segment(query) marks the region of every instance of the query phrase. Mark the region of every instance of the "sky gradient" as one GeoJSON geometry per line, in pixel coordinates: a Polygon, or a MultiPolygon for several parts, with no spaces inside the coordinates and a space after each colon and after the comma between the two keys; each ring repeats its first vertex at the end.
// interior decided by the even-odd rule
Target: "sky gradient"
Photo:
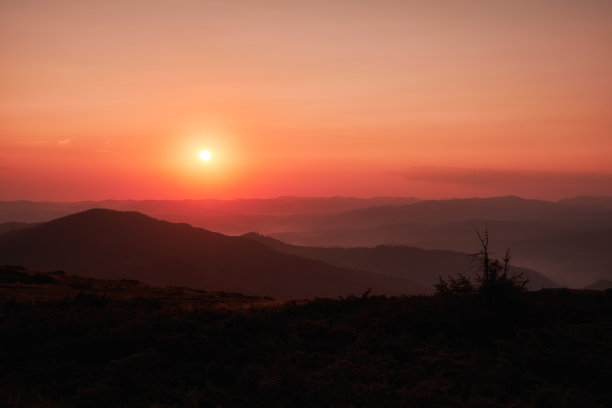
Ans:
{"type": "Polygon", "coordinates": [[[7,0],[0,3],[0,200],[62,200],[274,197],[279,195],[414,196],[425,198],[513,195],[553,199],[583,194],[612,196],[612,2],[607,0],[503,1],[480,0],[380,1],[249,1],[127,0],[123,1],[7,0]],[[213,153],[208,163],[198,159],[203,148],[213,153]]]}

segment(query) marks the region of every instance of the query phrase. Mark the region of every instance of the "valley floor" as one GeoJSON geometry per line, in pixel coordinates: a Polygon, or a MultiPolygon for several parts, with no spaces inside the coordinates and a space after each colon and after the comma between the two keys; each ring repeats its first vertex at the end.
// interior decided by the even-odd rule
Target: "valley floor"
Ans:
{"type": "Polygon", "coordinates": [[[258,407],[372,406],[381,407],[502,407],[585,407],[612,406],[612,389],[608,386],[612,373],[612,297],[609,293],[592,291],[546,290],[522,294],[496,309],[485,309],[477,297],[355,297],[292,302],[173,288],[154,288],[132,281],[80,281],[62,274],[37,274],[15,269],[3,274],[0,307],[0,406],[25,407],[258,407]],[[64,293],[70,286],[74,292],[64,293]]]}

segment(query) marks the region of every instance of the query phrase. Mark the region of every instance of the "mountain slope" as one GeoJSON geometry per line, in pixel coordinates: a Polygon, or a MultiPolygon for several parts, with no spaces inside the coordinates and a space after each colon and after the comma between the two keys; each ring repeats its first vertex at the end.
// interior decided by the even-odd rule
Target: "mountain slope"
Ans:
{"type": "Polygon", "coordinates": [[[13,230],[19,229],[26,228],[36,225],[36,224],[25,223],[21,222],[8,222],[4,223],[0,223],[0,235],[1,235],[6,232],[13,230]]]}
{"type": "Polygon", "coordinates": [[[21,264],[40,269],[62,269],[67,272],[104,279],[132,278],[159,285],[179,285],[208,290],[220,290],[287,298],[359,294],[371,287],[374,293],[396,294],[419,292],[418,286],[400,278],[359,271],[352,271],[313,260],[276,252],[259,243],[241,237],[231,237],[182,224],[156,220],[139,213],[95,209],[57,219],[31,228],[10,231],[0,236],[0,264],[21,264]]]}
{"type": "Polygon", "coordinates": [[[610,280],[605,279],[601,279],[585,287],[584,289],[593,290],[605,290],[611,288],[612,288],[612,281],[610,280]]]}
{"type": "MultiPolygon", "coordinates": [[[[383,273],[409,279],[427,288],[432,288],[439,276],[445,277],[459,273],[469,276],[475,273],[473,262],[468,254],[454,251],[440,250],[426,250],[418,248],[405,246],[393,246],[383,245],[371,248],[331,248],[296,246],[287,244],[272,238],[252,233],[243,236],[262,243],[277,251],[319,260],[345,268],[358,268],[377,273],[383,273]]],[[[545,287],[557,287],[558,285],[543,275],[533,270],[513,266],[510,271],[523,274],[530,280],[528,286],[532,291],[545,287]]]]}
{"type": "Polygon", "coordinates": [[[372,247],[383,244],[415,246],[421,248],[450,250],[470,253],[478,250],[478,244],[474,232],[488,227],[491,238],[491,249],[493,253],[503,254],[507,248],[511,249],[514,263],[537,270],[555,281],[571,287],[580,288],[600,278],[612,279],[612,227],[610,223],[593,221],[577,223],[565,222],[507,221],[485,220],[481,219],[439,224],[411,223],[387,225],[375,228],[361,229],[274,233],[269,235],[275,238],[295,245],[312,246],[372,247]]]}

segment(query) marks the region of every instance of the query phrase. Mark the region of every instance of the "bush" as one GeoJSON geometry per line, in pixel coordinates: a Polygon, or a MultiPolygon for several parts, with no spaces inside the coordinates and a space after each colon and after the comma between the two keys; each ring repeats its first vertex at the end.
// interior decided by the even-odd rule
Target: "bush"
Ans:
{"type": "Polygon", "coordinates": [[[491,258],[488,250],[489,240],[488,231],[486,228],[483,234],[476,232],[482,247],[481,251],[472,256],[474,261],[479,263],[479,271],[475,276],[476,285],[466,276],[459,274],[455,277],[449,276],[446,280],[439,276],[439,282],[434,285],[437,295],[450,296],[470,296],[478,294],[487,308],[501,306],[513,296],[526,290],[528,279],[524,277],[522,273],[514,274],[509,274],[510,264],[510,253],[507,249],[505,256],[500,260],[491,258]]]}

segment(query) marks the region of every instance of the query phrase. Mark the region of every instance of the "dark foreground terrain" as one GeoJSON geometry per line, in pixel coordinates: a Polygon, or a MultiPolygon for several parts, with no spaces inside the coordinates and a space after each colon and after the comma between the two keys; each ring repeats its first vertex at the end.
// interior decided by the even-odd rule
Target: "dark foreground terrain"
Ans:
{"type": "Polygon", "coordinates": [[[106,281],[68,276],[61,273],[36,273],[13,267],[1,267],[0,276],[0,406],[23,407],[307,407],[327,406],[428,407],[458,406],[475,407],[569,407],[612,406],[612,296],[605,292],[556,289],[519,294],[486,309],[478,296],[389,297],[360,295],[345,298],[282,302],[262,298],[176,288],[156,288],[133,281],[106,281]]]}

